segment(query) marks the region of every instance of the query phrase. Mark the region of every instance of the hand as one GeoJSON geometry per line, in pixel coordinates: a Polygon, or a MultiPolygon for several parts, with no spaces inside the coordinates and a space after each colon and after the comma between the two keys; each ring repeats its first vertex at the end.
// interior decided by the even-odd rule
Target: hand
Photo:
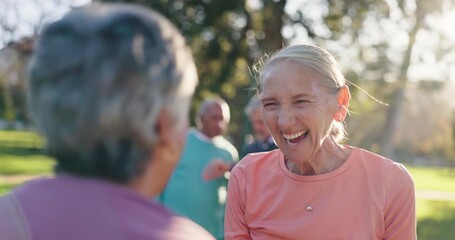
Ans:
{"type": "Polygon", "coordinates": [[[229,163],[227,163],[221,159],[214,159],[207,165],[203,171],[203,179],[206,181],[216,179],[223,176],[225,172],[229,171],[230,170],[232,165],[229,163]]]}

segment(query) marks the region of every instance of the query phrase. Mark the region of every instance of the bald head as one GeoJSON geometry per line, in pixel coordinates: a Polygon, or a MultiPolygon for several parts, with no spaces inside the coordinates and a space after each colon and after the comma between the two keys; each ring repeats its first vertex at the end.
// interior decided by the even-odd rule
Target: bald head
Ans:
{"type": "Polygon", "coordinates": [[[203,102],[200,107],[196,120],[197,126],[200,131],[209,138],[213,138],[217,136],[222,135],[226,130],[230,120],[230,113],[228,104],[224,100],[219,98],[209,99],[203,102]]]}

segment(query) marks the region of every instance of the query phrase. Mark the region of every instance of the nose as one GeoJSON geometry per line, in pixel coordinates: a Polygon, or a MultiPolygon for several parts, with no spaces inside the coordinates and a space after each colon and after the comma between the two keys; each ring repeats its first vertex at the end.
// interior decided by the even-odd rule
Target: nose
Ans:
{"type": "Polygon", "coordinates": [[[278,112],[277,121],[279,128],[285,131],[287,130],[291,130],[292,127],[295,122],[295,117],[293,111],[287,108],[281,108],[278,112]]]}

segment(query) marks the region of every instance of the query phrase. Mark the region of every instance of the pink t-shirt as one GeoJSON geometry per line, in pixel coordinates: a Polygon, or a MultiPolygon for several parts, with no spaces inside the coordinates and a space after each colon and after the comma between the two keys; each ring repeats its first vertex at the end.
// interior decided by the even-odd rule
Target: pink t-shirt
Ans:
{"type": "Polygon", "coordinates": [[[347,239],[352,240],[395,239],[399,240],[416,239],[415,192],[413,180],[403,165],[365,150],[353,147],[351,154],[345,163],[337,169],[329,173],[312,176],[302,176],[291,173],[285,166],[283,153],[279,150],[266,153],[249,154],[235,166],[230,176],[225,219],[225,240],[259,239],[263,240],[274,239],[347,239]]]}
{"type": "Polygon", "coordinates": [[[65,175],[56,178],[33,180],[16,189],[9,194],[0,198],[0,239],[69,240],[128,240],[191,240],[196,239],[215,240],[212,236],[200,226],[185,218],[176,215],[159,204],[138,194],[128,187],[106,181],[94,179],[87,179],[65,175]]]}

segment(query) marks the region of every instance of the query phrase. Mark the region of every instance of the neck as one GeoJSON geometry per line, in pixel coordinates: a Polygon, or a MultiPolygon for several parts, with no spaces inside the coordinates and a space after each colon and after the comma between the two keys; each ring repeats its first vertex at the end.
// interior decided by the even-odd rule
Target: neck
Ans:
{"type": "Polygon", "coordinates": [[[152,152],[152,156],[148,163],[144,166],[143,173],[138,177],[133,180],[128,185],[138,193],[146,197],[154,197],[160,194],[165,187],[175,167],[176,163],[175,159],[181,156],[179,151],[169,150],[163,147],[155,147],[152,152]]]}
{"type": "Polygon", "coordinates": [[[351,151],[350,149],[340,145],[336,143],[329,139],[326,139],[323,144],[319,151],[315,155],[312,159],[302,162],[293,162],[287,159],[285,159],[286,166],[288,170],[298,175],[302,175],[306,176],[317,175],[326,173],[331,172],[340,167],[347,159],[351,151]]]}
{"type": "MultiPolygon", "coordinates": [[[[167,178],[162,176],[160,172],[156,172],[158,168],[154,167],[147,167],[144,173],[140,176],[130,182],[129,185],[131,188],[139,194],[147,198],[158,196],[166,184],[167,178]]],[[[153,165],[152,163],[148,165],[153,165]]]]}
{"type": "Polygon", "coordinates": [[[210,137],[204,132],[200,129],[197,129],[197,136],[202,139],[206,141],[210,141],[209,142],[213,140],[216,136],[210,137]]]}

